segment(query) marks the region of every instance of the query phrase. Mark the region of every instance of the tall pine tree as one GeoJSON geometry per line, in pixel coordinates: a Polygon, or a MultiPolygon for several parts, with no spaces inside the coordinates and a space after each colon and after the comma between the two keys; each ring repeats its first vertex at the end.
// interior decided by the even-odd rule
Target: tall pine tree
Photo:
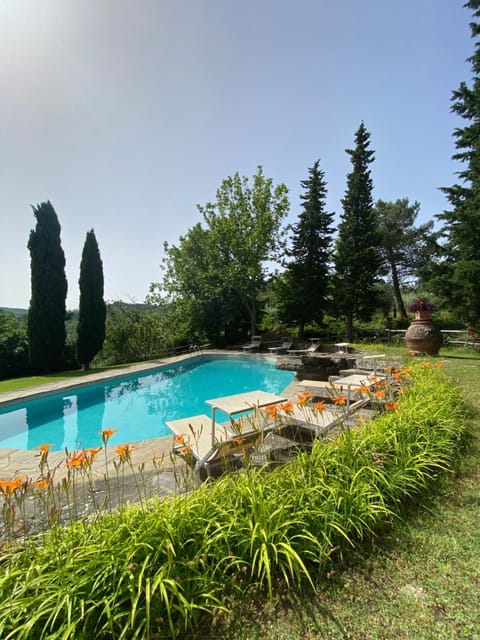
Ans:
{"type": "MultiPolygon", "coordinates": [[[[451,110],[469,123],[462,128],[457,128],[454,133],[457,151],[452,158],[463,163],[464,168],[458,172],[461,183],[443,189],[452,208],[437,217],[444,223],[441,231],[445,242],[443,246],[444,261],[439,266],[440,271],[434,281],[438,292],[442,294],[456,310],[458,317],[472,324],[478,323],[480,319],[480,42],[477,38],[473,54],[470,58],[473,76],[471,87],[462,82],[457,90],[453,92],[451,110]]],[[[474,18],[480,19],[480,0],[470,0],[463,5],[472,10],[474,18]]],[[[480,35],[480,25],[477,21],[470,24],[473,39],[480,35]]]]}
{"type": "Polygon", "coordinates": [[[55,210],[49,201],[32,208],[37,221],[35,229],[30,232],[28,247],[31,258],[31,298],[28,314],[27,333],[28,331],[30,366],[34,372],[44,372],[60,370],[65,367],[65,351],[66,331],[65,327],[67,284],[65,272],[65,256],[61,245],[60,234],[61,228],[55,210]]]}
{"type": "Polygon", "coordinates": [[[321,322],[325,311],[329,284],[329,274],[332,255],[333,214],[326,211],[327,186],[324,173],[319,167],[319,159],[308,170],[309,178],[300,182],[304,192],[300,197],[303,209],[296,224],[292,225],[292,247],[288,254],[292,259],[287,266],[286,271],[278,281],[277,291],[279,315],[288,322],[295,322],[298,327],[298,334],[301,339],[304,335],[305,324],[309,322],[321,322]]]}
{"type": "Polygon", "coordinates": [[[336,246],[335,267],[334,311],[344,318],[346,325],[345,332],[347,340],[353,339],[354,319],[369,319],[377,306],[377,295],[375,287],[381,262],[378,249],[378,240],[372,195],[373,187],[369,166],[374,161],[374,151],[369,149],[370,135],[362,122],[355,135],[355,148],[345,150],[350,156],[353,168],[347,177],[347,186],[345,196],[342,200],[343,207],[336,246]]]}
{"type": "Polygon", "coordinates": [[[105,337],[106,315],[106,305],[104,301],[104,283],[103,266],[97,241],[93,229],[87,232],[83,249],[80,267],[79,288],[80,292],[79,309],[79,316],[77,334],[77,358],[84,369],[88,369],[94,357],[102,348],[105,337]]]}

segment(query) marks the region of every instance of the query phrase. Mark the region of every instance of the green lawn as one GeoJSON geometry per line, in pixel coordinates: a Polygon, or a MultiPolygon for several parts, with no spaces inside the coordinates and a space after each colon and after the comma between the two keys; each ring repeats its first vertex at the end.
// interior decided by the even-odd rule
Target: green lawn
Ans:
{"type": "MultiPolygon", "coordinates": [[[[35,387],[46,384],[74,378],[87,378],[91,375],[108,371],[114,371],[117,369],[132,366],[129,364],[123,364],[109,367],[98,367],[92,368],[87,371],[80,369],[70,371],[53,373],[35,376],[30,376],[0,381],[0,393],[17,391],[23,389],[35,387]]],[[[140,363],[131,363],[135,365],[140,363]]]]}

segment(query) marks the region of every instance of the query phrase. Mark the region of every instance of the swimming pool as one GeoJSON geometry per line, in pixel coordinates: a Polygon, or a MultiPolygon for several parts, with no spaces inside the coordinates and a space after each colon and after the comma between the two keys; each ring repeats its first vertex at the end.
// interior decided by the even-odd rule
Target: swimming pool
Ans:
{"type": "MultiPolygon", "coordinates": [[[[112,438],[111,443],[133,442],[172,434],[164,422],[211,411],[204,401],[212,398],[260,389],[278,394],[292,381],[295,373],[275,368],[275,358],[244,356],[199,356],[176,364],[128,376],[64,391],[0,408],[0,447],[28,450],[36,449],[41,444],[52,444],[52,450],[75,449],[101,445],[99,430],[112,428],[118,431],[112,438]]],[[[226,420],[227,416],[219,414],[218,421],[226,420]]]]}

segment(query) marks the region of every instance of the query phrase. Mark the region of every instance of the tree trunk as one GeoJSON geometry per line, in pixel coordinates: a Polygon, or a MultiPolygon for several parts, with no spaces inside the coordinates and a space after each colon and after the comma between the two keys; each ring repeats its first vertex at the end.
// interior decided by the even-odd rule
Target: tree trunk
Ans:
{"type": "Polygon", "coordinates": [[[390,263],[390,267],[392,276],[392,283],[394,295],[396,302],[398,310],[402,319],[408,318],[401,294],[399,281],[397,269],[396,264],[390,252],[388,252],[388,258],[390,263]]]}
{"type": "Polygon", "coordinates": [[[304,322],[300,322],[298,326],[298,336],[299,340],[303,340],[304,336],[304,330],[305,324],[304,322]]]}
{"type": "Polygon", "coordinates": [[[243,301],[250,317],[250,327],[251,337],[252,337],[257,334],[256,333],[256,308],[255,299],[254,297],[253,304],[251,306],[247,300],[243,301]]]}
{"type": "Polygon", "coordinates": [[[346,328],[345,326],[346,340],[350,343],[353,339],[354,330],[353,325],[353,316],[354,315],[350,314],[346,316],[346,328]]]}

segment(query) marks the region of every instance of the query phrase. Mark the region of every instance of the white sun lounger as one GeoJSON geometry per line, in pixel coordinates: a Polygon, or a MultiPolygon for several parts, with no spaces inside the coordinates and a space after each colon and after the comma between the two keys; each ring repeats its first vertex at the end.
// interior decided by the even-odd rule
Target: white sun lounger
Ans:
{"type": "MultiPolygon", "coordinates": [[[[212,418],[204,414],[166,422],[167,426],[171,429],[174,434],[174,451],[181,452],[185,449],[185,454],[187,449],[197,460],[203,459],[213,449],[212,444],[212,434],[211,430],[212,418]]],[[[231,430],[224,425],[217,425],[216,432],[216,443],[220,444],[232,438],[233,434],[231,430]]]]}
{"type": "Polygon", "coordinates": [[[211,469],[214,464],[228,459],[237,454],[247,453],[254,445],[258,443],[263,435],[261,431],[242,434],[235,433],[228,425],[216,425],[216,442],[212,446],[211,417],[204,414],[188,418],[170,421],[165,424],[174,432],[174,452],[179,453],[185,458],[192,455],[194,463],[194,471],[199,472],[203,467],[209,476],[211,469]]]}
{"type": "Polygon", "coordinates": [[[165,422],[174,434],[174,451],[181,453],[186,457],[191,454],[195,461],[194,470],[206,469],[208,475],[213,464],[237,454],[245,453],[262,440],[266,432],[274,427],[263,418],[243,416],[238,420],[233,421],[232,416],[246,411],[258,409],[274,403],[284,402],[286,398],[262,391],[253,391],[214,399],[206,402],[212,407],[212,417],[203,414],[181,419],[165,422]],[[231,417],[232,423],[220,424],[216,422],[216,410],[226,412],[231,417]]]}
{"type": "Polygon", "coordinates": [[[292,341],[283,341],[281,344],[275,347],[269,347],[268,349],[270,353],[274,354],[283,353],[289,350],[293,344],[292,341]]]}
{"type": "Polygon", "coordinates": [[[320,345],[318,343],[314,343],[309,346],[309,347],[302,349],[289,349],[286,354],[293,355],[303,355],[311,353],[313,353],[319,349],[320,345]]]}
{"type": "Polygon", "coordinates": [[[314,432],[315,436],[318,437],[326,433],[337,424],[338,424],[341,418],[341,412],[334,409],[326,408],[321,412],[314,409],[313,405],[307,404],[303,406],[299,406],[293,402],[292,411],[284,411],[280,409],[278,413],[286,423],[290,422],[305,427],[314,432]]]}
{"type": "Polygon", "coordinates": [[[252,340],[250,344],[243,345],[242,347],[244,351],[250,351],[259,349],[261,345],[262,340],[262,336],[252,336],[252,340]]]}

